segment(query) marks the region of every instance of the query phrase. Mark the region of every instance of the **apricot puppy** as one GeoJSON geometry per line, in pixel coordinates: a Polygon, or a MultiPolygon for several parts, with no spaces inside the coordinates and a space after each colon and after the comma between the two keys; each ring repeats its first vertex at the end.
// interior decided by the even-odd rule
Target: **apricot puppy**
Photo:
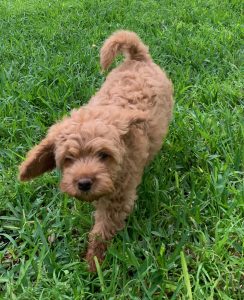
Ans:
{"type": "Polygon", "coordinates": [[[116,232],[124,227],[125,219],[132,210],[136,199],[136,189],[140,183],[145,165],[151,160],[161,147],[163,139],[167,132],[173,109],[172,84],[165,74],[152,60],[147,48],[135,33],[127,31],[118,31],[108,38],[101,49],[100,58],[102,68],[107,69],[117,54],[122,53],[126,56],[125,61],[118,67],[111,71],[102,87],[91,99],[88,104],[77,110],[72,111],[70,117],[65,118],[50,128],[45,138],[29,152],[26,159],[20,166],[20,180],[24,181],[29,180],[57,167],[62,171],[61,190],[74,197],[93,203],[96,209],[95,214],[95,224],[89,235],[89,244],[86,257],[91,271],[95,271],[94,256],[98,258],[99,262],[103,261],[107,245],[116,232]]]}

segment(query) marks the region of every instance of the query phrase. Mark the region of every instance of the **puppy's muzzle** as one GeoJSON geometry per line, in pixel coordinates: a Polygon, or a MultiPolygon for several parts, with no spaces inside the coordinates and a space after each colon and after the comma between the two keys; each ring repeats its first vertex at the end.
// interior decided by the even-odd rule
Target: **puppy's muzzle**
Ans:
{"type": "Polygon", "coordinates": [[[78,183],[78,188],[80,191],[87,192],[91,189],[93,182],[91,178],[83,178],[79,180],[78,183]]]}

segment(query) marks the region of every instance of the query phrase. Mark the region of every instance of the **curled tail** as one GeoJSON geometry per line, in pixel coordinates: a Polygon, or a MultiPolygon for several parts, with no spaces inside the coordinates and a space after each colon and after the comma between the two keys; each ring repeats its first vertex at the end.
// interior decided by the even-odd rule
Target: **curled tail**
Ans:
{"type": "Polygon", "coordinates": [[[138,36],[133,32],[121,30],[116,32],[109,37],[105,42],[100,52],[100,61],[101,65],[104,70],[108,68],[114,59],[119,53],[123,53],[127,58],[134,60],[143,61],[147,61],[151,59],[148,51],[148,47],[144,45],[138,36]]]}

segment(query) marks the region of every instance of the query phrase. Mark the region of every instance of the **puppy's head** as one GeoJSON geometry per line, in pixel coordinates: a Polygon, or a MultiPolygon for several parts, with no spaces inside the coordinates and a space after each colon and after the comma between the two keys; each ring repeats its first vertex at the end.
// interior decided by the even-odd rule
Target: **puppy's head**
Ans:
{"type": "Polygon", "coordinates": [[[88,201],[92,201],[104,196],[112,194],[115,190],[115,184],[119,179],[123,166],[123,162],[126,155],[126,150],[123,137],[128,134],[133,126],[146,120],[146,113],[139,111],[135,111],[119,110],[112,113],[104,108],[98,108],[93,109],[83,108],[72,112],[71,116],[56,124],[50,128],[46,137],[28,153],[26,160],[21,164],[19,178],[23,181],[29,180],[57,167],[61,170],[62,174],[61,186],[61,190],[76,198],[88,201]]]}

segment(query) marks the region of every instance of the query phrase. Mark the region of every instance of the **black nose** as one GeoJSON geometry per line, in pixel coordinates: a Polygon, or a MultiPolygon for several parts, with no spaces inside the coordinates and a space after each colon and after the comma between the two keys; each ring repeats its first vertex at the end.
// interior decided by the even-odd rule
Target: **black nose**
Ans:
{"type": "Polygon", "coordinates": [[[89,191],[91,188],[93,181],[92,183],[92,179],[88,178],[82,178],[84,179],[80,179],[78,182],[78,186],[79,190],[84,191],[89,191]]]}

